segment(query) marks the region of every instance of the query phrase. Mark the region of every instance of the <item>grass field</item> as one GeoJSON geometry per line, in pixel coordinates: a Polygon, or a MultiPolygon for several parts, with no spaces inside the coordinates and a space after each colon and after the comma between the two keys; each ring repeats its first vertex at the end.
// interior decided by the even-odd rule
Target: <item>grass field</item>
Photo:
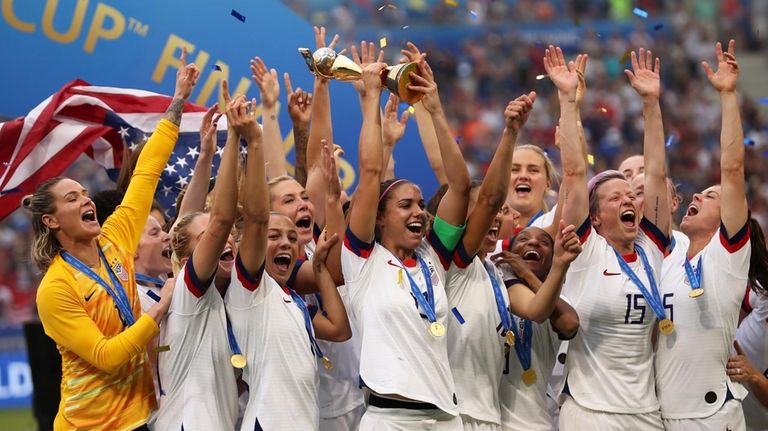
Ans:
{"type": "Polygon", "coordinates": [[[31,409],[13,409],[11,410],[0,410],[0,423],[3,431],[36,431],[36,424],[31,409]]]}

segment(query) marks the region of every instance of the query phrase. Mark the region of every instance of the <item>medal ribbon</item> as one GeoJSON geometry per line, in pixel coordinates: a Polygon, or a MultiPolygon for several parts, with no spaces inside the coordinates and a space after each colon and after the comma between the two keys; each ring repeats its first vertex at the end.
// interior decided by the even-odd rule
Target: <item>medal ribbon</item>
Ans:
{"type": "Polygon", "coordinates": [[[512,325],[516,340],[514,347],[518,358],[524,370],[528,370],[531,368],[532,338],[532,322],[529,320],[517,317],[519,329],[517,329],[517,325],[512,325]]]}
{"type": "Polygon", "coordinates": [[[140,281],[145,283],[149,283],[153,284],[158,287],[162,287],[163,286],[165,282],[162,280],[158,278],[152,277],[145,274],[137,273],[135,275],[135,280],[140,281]]]}
{"type": "Polygon", "coordinates": [[[304,318],[305,326],[310,342],[311,347],[316,357],[322,359],[324,356],[315,338],[308,307],[302,298],[291,288],[286,288],[290,294],[294,302],[302,312],[304,318]]]}
{"type": "Polygon", "coordinates": [[[538,211],[533,217],[531,217],[526,225],[526,227],[530,227],[537,219],[544,215],[544,211],[542,210],[538,211]]]}
{"type": "Polygon", "coordinates": [[[654,275],[651,269],[646,255],[642,248],[635,246],[635,250],[641,259],[643,266],[651,287],[650,293],[643,283],[635,273],[624,260],[622,256],[614,249],[616,256],[622,270],[638,288],[643,296],[660,321],[665,319],[665,312],[662,301],[654,275]]]}
{"type": "Polygon", "coordinates": [[[402,261],[398,260],[408,278],[412,293],[415,298],[427,317],[428,321],[432,323],[436,322],[435,301],[433,293],[433,287],[427,265],[420,256],[415,256],[418,260],[421,271],[426,283],[428,301],[424,296],[402,261]]]}
{"type": "Polygon", "coordinates": [[[688,279],[690,283],[691,290],[701,288],[702,278],[702,259],[700,255],[697,265],[696,271],[693,270],[687,257],[684,261],[684,266],[686,273],[688,279]]]}
{"type": "Polygon", "coordinates": [[[512,329],[513,324],[511,315],[505,304],[502,291],[494,271],[487,262],[482,262],[489,276],[492,286],[498,312],[501,318],[501,325],[506,332],[512,329]]]}
{"type": "Polygon", "coordinates": [[[231,351],[233,355],[242,355],[242,351],[239,347],[232,328],[231,321],[225,309],[226,328],[229,346],[231,351]]]}
{"type": "Polygon", "coordinates": [[[63,250],[61,255],[65,262],[66,262],[79,271],[83,273],[103,287],[110,294],[118,309],[118,311],[125,326],[130,326],[134,324],[136,320],[134,315],[127,295],[122,285],[115,275],[101,249],[99,248],[100,259],[104,264],[112,282],[112,287],[100,276],[90,268],[68,252],[63,250]]]}

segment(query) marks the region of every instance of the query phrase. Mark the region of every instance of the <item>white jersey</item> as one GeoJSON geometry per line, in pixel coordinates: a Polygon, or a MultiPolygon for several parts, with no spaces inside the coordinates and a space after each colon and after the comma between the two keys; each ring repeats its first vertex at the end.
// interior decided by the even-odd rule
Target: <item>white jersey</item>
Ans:
{"type": "MultiPolygon", "coordinates": [[[[509,300],[506,288],[499,272],[489,260],[484,261],[476,256],[469,262],[462,259],[456,259],[449,269],[446,292],[453,316],[449,316],[447,329],[448,345],[448,357],[456,386],[460,414],[473,419],[500,425],[500,417],[498,389],[500,384],[504,358],[504,333],[491,281],[484,265],[492,269],[501,291],[504,307],[508,310],[509,300]]],[[[458,256],[466,253],[455,253],[458,256]]]]}
{"type": "Polygon", "coordinates": [[[556,210],[556,204],[551,210],[545,213],[542,211],[529,220],[528,224],[525,226],[518,227],[512,237],[500,240],[497,240],[495,248],[491,255],[491,256],[502,252],[503,251],[511,251],[511,243],[517,233],[527,227],[536,227],[544,229],[548,227],[553,223],[556,210]]]}
{"type": "MultiPolygon", "coordinates": [[[[528,387],[521,378],[524,370],[514,347],[506,354],[504,370],[500,392],[502,420],[502,429],[512,431],[516,430],[525,431],[549,431],[555,428],[547,403],[547,383],[554,366],[561,342],[558,335],[552,328],[551,324],[549,320],[542,323],[531,322],[532,335],[531,346],[531,367],[537,375],[536,383],[528,387]]],[[[516,340],[516,344],[522,342],[522,337],[531,337],[524,334],[525,321],[515,315],[514,320],[521,339],[516,340]]]]}
{"type": "Polygon", "coordinates": [[[655,361],[657,390],[663,419],[707,418],[723,407],[728,389],[736,399],[741,400],[747,394],[742,384],[731,382],[726,373],[726,365],[734,339],[741,305],[747,283],[751,251],[748,227],[745,223],[745,227],[730,240],[726,238],[724,228],[720,228],[705,247],[689,261],[694,273],[701,267],[703,295],[695,298],[688,296],[692,288],[683,263],[687,260],[687,253],[675,253],[667,257],[670,268],[666,278],[662,278],[661,288],[665,306],[675,325],[675,331],[668,336],[659,336],[655,361]]]}
{"type": "MultiPolygon", "coordinates": [[[[141,309],[142,313],[147,313],[151,307],[159,302],[161,287],[151,286],[145,286],[137,283],[137,290],[139,297],[141,309]]],[[[156,398],[159,403],[161,393],[157,373],[157,363],[158,353],[155,349],[159,346],[159,336],[155,336],[149,343],[148,355],[153,372],[152,375],[156,398]]],[[[154,430],[154,425],[157,415],[157,409],[150,414],[150,418],[147,423],[150,428],[154,430]]],[[[160,321],[159,326],[163,325],[165,321],[164,315],[160,321]]]]}
{"type": "MultiPolygon", "coordinates": [[[[380,394],[395,394],[418,401],[432,404],[452,415],[458,415],[458,402],[447,355],[447,336],[435,337],[429,331],[429,324],[412,293],[408,277],[403,273],[407,270],[426,298],[426,283],[418,262],[409,258],[404,262],[406,269],[402,268],[398,258],[378,243],[363,243],[347,228],[341,259],[344,278],[349,291],[350,307],[358,325],[362,341],[360,365],[360,376],[366,386],[380,394]]],[[[426,261],[432,284],[437,321],[443,325],[447,324],[449,309],[444,287],[445,269],[433,247],[425,239],[415,252],[426,261]]]]}
{"type": "MultiPolygon", "coordinates": [[[[622,270],[614,249],[587,221],[577,230],[583,244],[583,252],[571,263],[562,292],[570,300],[580,319],[580,329],[569,343],[565,372],[567,390],[578,404],[590,410],[615,413],[639,414],[657,411],[659,407],[654,388],[653,357],[651,334],[656,324],[656,317],[639,289],[622,270]]],[[[654,225],[643,218],[634,244],[646,253],[653,275],[657,281],[667,243],[666,238],[654,225]]],[[[650,292],[650,285],[642,260],[636,253],[623,258],[650,292]]]]}
{"type": "MultiPolygon", "coordinates": [[[[751,313],[742,321],[736,332],[736,338],[750,361],[756,369],[768,377],[768,296],[751,293],[750,302],[753,308],[751,313]]],[[[764,406],[750,393],[742,403],[747,429],[751,431],[764,430],[768,429],[768,409],[764,406]]]]}
{"type": "MultiPolygon", "coordinates": [[[[350,325],[352,332],[352,336],[349,340],[342,342],[334,342],[318,339],[317,341],[322,351],[333,363],[333,369],[329,370],[319,366],[319,382],[318,395],[321,419],[329,419],[341,416],[365,404],[363,394],[359,387],[360,350],[361,346],[359,333],[350,318],[350,325]]],[[[306,302],[315,306],[319,311],[323,311],[321,299],[319,294],[305,295],[306,302]]],[[[339,294],[346,308],[348,307],[349,299],[346,286],[338,286],[339,294]]]]}
{"type": "MultiPolygon", "coordinates": [[[[263,429],[268,430],[290,429],[317,430],[319,425],[317,390],[318,381],[317,362],[306,328],[304,314],[294,301],[290,292],[282,287],[261,268],[255,275],[247,274],[238,255],[234,266],[236,276],[232,277],[225,299],[235,337],[247,363],[243,371],[243,379],[249,388],[249,397],[243,417],[241,430],[263,429]]],[[[308,305],[312,318],[317,309],[308,305]]]]}
{"type": "Polygon", "coordinates": [[[234,429],[238,411],[238,399],[234,370],[230,363],[230,349],[227,339],[225,310],[223,300],[212,279],[202,282],[196,275],[190,258],[177,276],[172,300],[164,323],[160,329],[160,346],[170,346],[170,351],[158,353],[159,384],[164,392],[161,396],[155,429],[162,430],[192,430],[234,429]]]}
{"type": "Polygon", "coordinates": [[[662,280],[669,279],[671,271],[673,273],[673,266],[677,269],[676,265],[682,263],[687,254],[687,252],[690,242],[689,238],[680,231],[674,230],[672,232],[672,239],[670,245],[671,250],[665,258],[662,264],[662,267],[660,279],[662,280]]]}

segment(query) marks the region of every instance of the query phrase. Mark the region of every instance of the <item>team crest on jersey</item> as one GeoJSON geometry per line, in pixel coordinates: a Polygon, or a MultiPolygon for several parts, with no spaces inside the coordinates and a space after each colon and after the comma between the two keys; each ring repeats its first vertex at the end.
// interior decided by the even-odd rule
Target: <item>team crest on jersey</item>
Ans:
{"type": "Polygon", "coordinates": [[[128,281],[128,274],[127,272],[119,261],[115,261],[114,265],[113,266],[113,270],[115,274],[120,280],[124,281],[128,281]]]}
{"type": "Polygon", "coordinates": [[[431,277],[431,281],[433,285],[435,285],[439,284],[439,278],[435,269],[433,265],[431,264],[432,263],[428,264],[431,277]]]}

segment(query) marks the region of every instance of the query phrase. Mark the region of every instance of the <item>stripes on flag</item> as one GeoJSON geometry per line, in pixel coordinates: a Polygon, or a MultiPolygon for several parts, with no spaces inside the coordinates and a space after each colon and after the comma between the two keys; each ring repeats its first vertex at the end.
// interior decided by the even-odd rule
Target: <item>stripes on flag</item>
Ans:
{"type": "MultiPolygon", "coordinates": [[[[82,80],[74,80],[37,106],[25,116],[0,124],[0,221],[19,207],[22,196],[33,192],[36,186],[48,179],[62,174],[83,152],[106,169],[119,169],[126,149],[133,149],[153,131],[162,118],[171,101],[171,97],[141,90],[94,86],[82,80]]],[[[156,196],[171,214],[175,199],[181,188],[189,182],[199,151],[200,142],[199,130],[206,108],[188,102],[184,107],[179,139],[167,166],[161,177],[156,196]]],[[[219,145],[211,175],[215,175],[226,134],[226,118],[222,117],[218,123],[219,145]]]]}

